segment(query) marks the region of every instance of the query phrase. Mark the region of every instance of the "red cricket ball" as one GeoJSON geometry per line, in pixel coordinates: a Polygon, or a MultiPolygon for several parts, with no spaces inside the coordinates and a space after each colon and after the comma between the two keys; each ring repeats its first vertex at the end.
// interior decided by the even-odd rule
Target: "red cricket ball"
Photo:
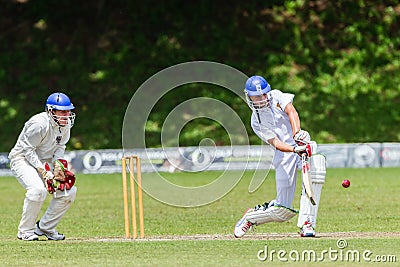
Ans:
{"type": "Polygon", "coordinates": [[[350,181],[346,179],[342,181],[342,185],[344,188],[348,188],[350,185],[350,181]]]}

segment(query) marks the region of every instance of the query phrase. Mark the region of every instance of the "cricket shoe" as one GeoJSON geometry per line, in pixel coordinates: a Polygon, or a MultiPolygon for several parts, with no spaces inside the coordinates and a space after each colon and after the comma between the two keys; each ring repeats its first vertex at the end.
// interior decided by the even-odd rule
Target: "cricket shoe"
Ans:
{"type": "Polygon", "coordinates": [[[234,235],[236,238],[240,238],[246,234],[250,229],[253,229],[254,224],[248,221],[247,220],[246,218],[247,214],[255,210],[251,208],[248,208],[245,212],[241,219],[236,223],[234,230],[234,235]]]}
{"type": "Polygon", "coordinates": [[[17,238],[24,241],[38,241],[38,235],[37,235],[34,233],[20,233],[20,232],[17,234],[17,238]]]}
{"type": "Polygon", "coordinates": [[[311,222],[307,221],[305,221],[305,222],[301,228],[300,229],[300,236],[303,237],[315,237],[315,231],[313,227],[311,222]]]}
{"type": "Polygon", "coordinates": [[[65,236],[63,234],[59,233],[56,231],[49,232],[44,230],[39,227],[39,220],[36,224],[35,234],[38,236],[42,236],[44,235],[49,239],[47,240],[52,240],[57,241],[66,239],[65,238],[65,236]]]}

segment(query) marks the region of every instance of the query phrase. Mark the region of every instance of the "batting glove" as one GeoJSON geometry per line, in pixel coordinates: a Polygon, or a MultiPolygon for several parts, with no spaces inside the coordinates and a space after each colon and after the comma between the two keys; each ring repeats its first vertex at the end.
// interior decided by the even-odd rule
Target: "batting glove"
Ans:
{"type": "Polygon", "coordinates": [[[293,138],[297,145],[301,146],[305,145],[309,143],[311,139],[310,140],[310,135],[307,131],[299,129],[301,130],[295,134],[293,138]]]}
{"type": "Polygon", "coordinates": [[[294,147],[294,152],[301,156],[303,154],[305,154],[309,157],[313,156],[312,155],[312,148],[310,144],[306,144],[308,145],[305,145],[294,147]]]}

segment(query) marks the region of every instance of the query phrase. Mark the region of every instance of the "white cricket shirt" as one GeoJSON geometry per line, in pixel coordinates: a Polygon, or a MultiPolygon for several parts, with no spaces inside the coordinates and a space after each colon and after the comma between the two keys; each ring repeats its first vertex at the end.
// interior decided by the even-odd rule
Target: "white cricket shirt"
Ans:
{"type": "Polygon", "coordinates": [[[287,104],[292,103],[294,96],[294,94],[284,93],[279,90],[271,90],[268,94],[270,101],[270,107],[266,109],[258,110],[253,110],[251,121],[251,126],[253,130],[259,138],[261,138],[264,142],[268,143],[268,139],[278,137],[281,141],[290,145],[295,145],[292,135],[292,129],[288,115],[284,111],[287,104]]]}
{"type": "Polygon", "coordinates": [[[64,158],[65,144],[69,141],[70,135],[70,127],[60,127],[46,112],[42,112],[31,117],[25,124],[19,136],[15,145],[9,153],[9,158],[11,161],[21,159],[26,159],[34,168],[44,168],[43,164],[46,162],[52,163],[57,159],[64,158]]]}

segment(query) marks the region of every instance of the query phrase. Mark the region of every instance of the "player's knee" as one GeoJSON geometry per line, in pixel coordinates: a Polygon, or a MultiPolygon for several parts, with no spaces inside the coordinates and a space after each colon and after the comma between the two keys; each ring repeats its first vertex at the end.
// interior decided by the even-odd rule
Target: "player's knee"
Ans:
{"type": "Polygon", "coordinates": [[[29,188],[26,193],[26,198],[31,201],[38,202],[44,202],[47,196],[47,191],[44,187],[42,188],[29,188]]]}
{"type": "Polygon", "coordinates": [[[63,191],[57,191],[55,195],[54,194],[54,198],[62,200],[62,201],[70,203],[75,201],[76,196],[77,188],[74,186],[69,189],[71,190],[63,191]]]}

